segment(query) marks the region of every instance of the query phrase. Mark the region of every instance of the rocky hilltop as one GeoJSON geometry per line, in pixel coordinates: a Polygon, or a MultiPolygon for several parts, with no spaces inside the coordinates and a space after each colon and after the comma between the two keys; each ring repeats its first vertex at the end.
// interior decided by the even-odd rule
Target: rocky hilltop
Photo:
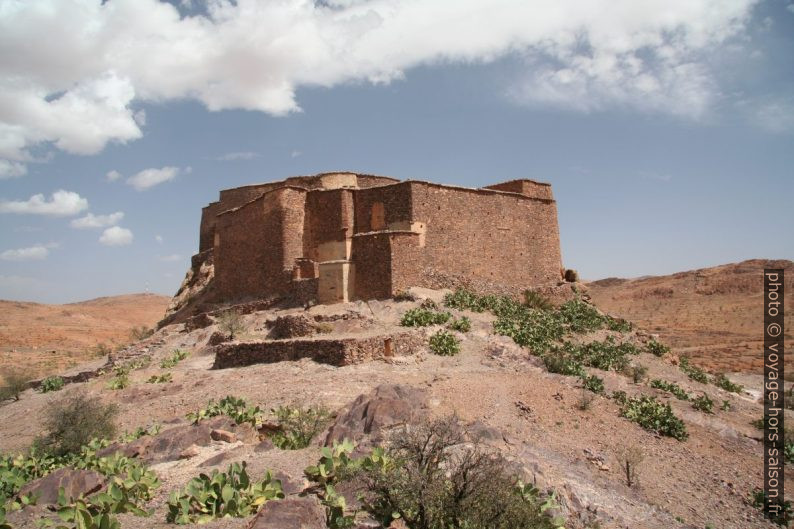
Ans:
{"type": "Polygon", "coordinates": [[[3,460],[8,519],[14,527],[34,527],[39,518],[53,518],[58,486],[65,490],[60,512],[71,513],[80,506],[67,498],[85,494],[92,513],[117,520],[125,528],[163,528],[201,521],[209,528],[283,529],[437,527],[416,522],[416,502],[439,501],[432,516],[465,515],[474,527],[593,528],[773,528],[753,504],[753,489],[760,485],[760,379],[752,375],[717,377],[681,360],[652,334],[617,317],[609,316],[587,303],[585,295],[556,307],[531,294],[523,304],[507,298],[413,288],[396,299],[294,308],[241,305],[161,327],[155,334],[60,382],[39,381],[0,408],[0,452],[23,453],[38,436],[38,445],[67,450],[48,413],[82,395],[81,408],[115,404],[117,432],[103,435],[109,439],[43,462],[38,455],[3,460]],[[417,454],[427,456],[428,445],[444,472],[418,473],[417,454]],[[465,484],[459,503],[445,492],[454,484],[465,484]],[[242,461],[253,488],[238,483],[242,461]],[[41,500],[28,506],[23,499],[35,493],[41,500]],[[137,479],[116,482],[118,471],[137,479]],[[499,525],[481,521],[490,512],[499,525]],[[416,443],[428,431],[430,443],[416,443]]]}

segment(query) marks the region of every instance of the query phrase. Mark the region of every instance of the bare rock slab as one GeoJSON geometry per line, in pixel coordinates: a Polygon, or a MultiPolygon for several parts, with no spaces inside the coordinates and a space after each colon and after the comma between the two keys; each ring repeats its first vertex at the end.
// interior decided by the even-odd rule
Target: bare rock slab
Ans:
{"type": "Polygon", "coordinates": [[[304,498],[291,498],[267,502],[252,521],[248,529],[326,529],[325,510],[313,496],[304,498]]]}
{"type": "Polygon", "coordinates": [[[37,504],[56,504],[58,499],[59,488],[63,488],[67,498],[75,499],[83,495],[87,496],[101,490],[106,482],[106,477],[94,471],[65,468],[60,468],[43,477],[26,484],[20,491],[20,495],[34,494],[38,497],[37,504]]]}

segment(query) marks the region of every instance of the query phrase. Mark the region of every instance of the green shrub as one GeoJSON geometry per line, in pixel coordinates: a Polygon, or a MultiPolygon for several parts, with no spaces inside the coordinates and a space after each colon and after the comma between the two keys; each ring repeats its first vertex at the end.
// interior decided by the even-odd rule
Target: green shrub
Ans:
{"type": "Polygon", "coordinates": [[[430,337],[429,344],[430,350],[435,354],[443,356],[454,356],[460,352],[460,341],[452,334],[444,330],[440,330],[430,337]]]}
{"type": "Polygon", "coordinates": [[[581,378],[582,383],[584,388],[594,393],[603,394],[605,388],[603,379],[595,375],[589,375],[581,378]]]}
{"type": "Polygon", "coordinates": [[[690,364],[688,357],[680,357],[680,369],[691,379],[704,384],[709,384],[709,376],[701,369],[697,367],[690,364]]]}
{"type": "Polygon", "coordinates": [[[464,434],[454,418],[446,418],[429,423],[421,423],[392,434],[385,453],[360,465],[360,471],[351,478],[364,489],[361,494],[362,508],[384,526],[388,526],[396,518],[400,518],[409,529],[439,529],[456,528],[479,529],[549,529],[563,526],[564,520],[547,517],[543,511],[558,507],[553,494],[545,495],[533,487],[517,483],[509,469],[509,465],[499,452],[476,443],[472,446],[464,446],[464,434]]]}
{"type": "Polygon", "coordinates": [[[659,342],[654,339],[650,339],[646,345],[646,351],[656,356],[661,357],[670,351],[669,347],[659,342]]]}
{"type": "Polygon", "coordinates": [[[732,408],[730,401],[724,399],[720,408],[723,411],[730,411],[732,408]]]}
{"type": "Polygon", "coordinates": [[[160,366],[163,369],[169,369],[175,367],[179,362],[183,360],[189,356],[189,352],[184,350],[174,350],[171,355],[167,357],[161,361],[160,366]]]}
{"type": "Polygon", "coordinates": [[[25,371],[14,369],[7,369],[2,371],[3,384],[0,388],[0,401],[11,399],[18,401],[20,394],[30,386],[31,377],[25,371]]]}
{"type": "Polygon", "coordinates": [[[553,310],[554,307],[550,300],[537,292],[528,289],[523,291],[524,300],[523,304],[528,308],[547,311],[549,310],[553,310]]]}
{"type": "Polygon", "coordinates": [[[182,491],[171,492],[168,502],[167,522],[178,524],[205,523],[217,518],[232,517],[241,518],[253,514],[266,502],[284,498],[281,482],[273,478],[269,471],[261,481],[252,481],[246,470],[246,462],[231,464],[226,472],[222,473],[216,469],[209,475],[203,473],[189,482],[182,491]]]}
{"type": "Polygon", "coordinates": [[[451,318],[451,314],[447,312],[438,312],[434,310],[429,310],[421,307],[408,310],[403,315],[400,322],[400,325],[408,327],[420,327],[432,325],[439,325],[447,323],[451,318]]]}
{"type": "Polygon", "coordinates": [[[680,400],[689,400],[690,398],[686,391],[678,385],[674,383],[658,379],[655,379],[650,382],[651,387],[672,393],[677,398],[680,400]]]}
{"type": "Polygon", "coordinates": [[[248,423],[255,427],[261,424],[261,411],[259,407],[248,407],[244,399],[226,396],[217,403],[212,399],[208,401],[207,407],[187,414],[186,418],[196,425],[202,420],[216,416],[225,415],[234,420],[236,424],[248,423]]]}
{"type": "Polygon", "coordinates": [[[320,407],[289,407],[283,406],[273,410],[278,422],[279,430],[270,437],[274,445],[282,449],[295,450],[307,447],[315,436],[322,431],[329,421],[331,415],[327,409],[320,407]]]}
{"type": "Polygon", "coordinates": [[[705,393],[693,399],[692,400],[692,407],[697,410],[709,414],[713,414],[713,410],[714,402],[705,393]]]}
{"type": "Polygon", "coordinates": [[[131,432],[126,432],[118,438],[119,442],[128,443],[136,440],[140,438],[148,435],[152,436],[157,435],[160,431],[161,427],[157,422],[147,428],[139,427],[135,430],[131,432]]]}
{"type": "Polygon", "coordinates": [[[218,317],[218,326],[221,332],[225,333],[228,336],[230,340],[234,340],[236,336],[244,332],[246,328],[243,318],[239,311],[232,308],[221,313],[218,317]]]}
{"type": "Polygon", "coordinates": [[[108,388],[112,390],[117,390],[124,389],[130,385],[129,373],[130,367],[121,365],[114,367],[114,376],[108,383],[108,388]]]}
{"type": "Polygon", "coordinates": [[[147,381],[147,383],[154,383],[152,384],[161,383],[167,383],[172,382],[172,373],[164,373],[159,375],[152,375],[147,381]]]}
{"type": "Polygon", "coordinates": [[[68,454],[79,453],[82,447],[89,444],[92,439],[109,439],[114,437],[116,433],[116,426],[115,421],[118,414],[118,407],[114,404],[103,404],[97,397],[90,398],[82,394],[78,393],[50,403],[47,409],[44,421],[45,435],[38,440],[38,445],[47,452],[57,456],[68,454]]]}
{"type": "Polygon", "coordinates": [[[672,437],[680,441],[687,439],[688,435],[683,421],[675,416],[669,404],[663,404],[657,401],[655,397],[642,395],[640,396],[627,398],[621,409],[621,414],[625,417],[646,429],[660,434],[672,437]]]}
{"type": "Polygon", "coordinates": [[[713,378],[713,384],[727,391],[740,394],[743,392],[744,388],[741,384],[734,383],[728,379],[724,373],[718,375],[713,378]]]}
{"type": "Polygon", "coordinates": [[[546,368],[550,373],[554,373],[571,376],[585,376],[584,366],[569,355],[567,355],[560,350],[552,350],[541,357],[546,368]]]}
{"type": "Polygon", "coordinates": [[[619,391],[614,391],[611,396],[612,399],[619,404],[623,405],[624,404],[628,401],[628,397],[626,392],[621,390],[617,390],[619,391]]]}
{"type": "Polygon", "coordinates": [[[647,367],[640,365],[629,366],[628,371],[630,377],[631,375],[632,381],[636,384],[638,384],[645,380],[648,371],[647,367]]]}
{"type": "Polygon", "coordinates": [[[599,369],[621,371],[627,369],[629,362],[629,356],[639,354],[637,348],[628,342],[617,344],[612,336],[601,342],[592,342],[578,345],[571,342],[566,342],[554,348],[558,353],[568,357],[573,361],[582,365],[599,369]]]}
{"type": "Polygon", "coordinates": [[[565,303],[560,307],[559,312],[562,319],[567,325],[571,332],[578,333],[582,333],[597,330],[603,328],[607,322],[607,318],[600,313],[595,307],[578,298],[565,303]]]}
{"type": "Polygon", "coordinates": [[[65,384],[65,380],[59,376],[49,376],[43,379],[39,388],[40,392],[45,393],[50,392],[57,391],[63,388],[65,384]]]}
{"type": "Polygon", "coordinates": [[[471,320],[467,317],[463,316],[462,318],[458,319],[453,319],[448,325],[449,329],[464,333],[471,331],[471,320]]]}

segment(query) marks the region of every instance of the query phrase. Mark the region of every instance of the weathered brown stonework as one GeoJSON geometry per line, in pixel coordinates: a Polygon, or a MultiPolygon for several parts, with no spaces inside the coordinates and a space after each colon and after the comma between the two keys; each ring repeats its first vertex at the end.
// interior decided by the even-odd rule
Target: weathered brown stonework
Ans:
{"type": "Polygon", "coordinates": [[[557,285],[561,278],[561,260],[556,205],[549,185],[528,180],[517,180],[475,189],[352,173],[325,173],[221,191],[219,200],[202,209],[199,253],[181,291],[189,293],[170,309],[168,321],[178,321],[202,311],[206,304],[237,303],[265,298],[302,303],[330,303],[360,299],[388,298],[412,286],[435,288],[466,285],[484,292],[519,294],[525,288],[557,285]],[[211,262],[213,274],[198,272],[211,262]],[[195,278],[206,278],[205,283],[197,286],[195,278]]]}
{"type": "Polygon", "coordinates": [[[226,343],[216,346],[214,369],[246,366],[261,363],[272,363],[284,361],[293,361],[306,358],[319,362],[339,366],[349,365],[396,356],[405,356],[413,354],[422,347],[425,339],[418,331],[406,331],[388,335],[382,335],[367,337],[348,337],[328,339],[316,339],[308,338],[300,339],[226,343]]]}

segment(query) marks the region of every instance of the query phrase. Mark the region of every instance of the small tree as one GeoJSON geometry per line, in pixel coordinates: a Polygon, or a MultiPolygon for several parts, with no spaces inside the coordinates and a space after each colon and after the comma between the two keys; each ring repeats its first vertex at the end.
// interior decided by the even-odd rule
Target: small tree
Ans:
{"type": "Polygon", "coordinates": [[[227,334],[230,340],[234,340],[236,336],[245,330],[245,325],[241,315],[236,309],[229,309],[220,314],[218,321],[219,329],[226,334],[227,334]]]}
{"type": "Polygon", "coordinates": [[[0,387],[0,401],[10,399],[18,401],[20,393],[29,387],[31,378],[27,373],[21,370],[13,369],[3,370],[2,375],[3,383],[0,387]]]}
{"type": "Polygon", "coordinates": [[[154,330],[143,325],[134,327],[130,331],[130,339],[136,342],[147,338],[154,334],[154,330]]]}

